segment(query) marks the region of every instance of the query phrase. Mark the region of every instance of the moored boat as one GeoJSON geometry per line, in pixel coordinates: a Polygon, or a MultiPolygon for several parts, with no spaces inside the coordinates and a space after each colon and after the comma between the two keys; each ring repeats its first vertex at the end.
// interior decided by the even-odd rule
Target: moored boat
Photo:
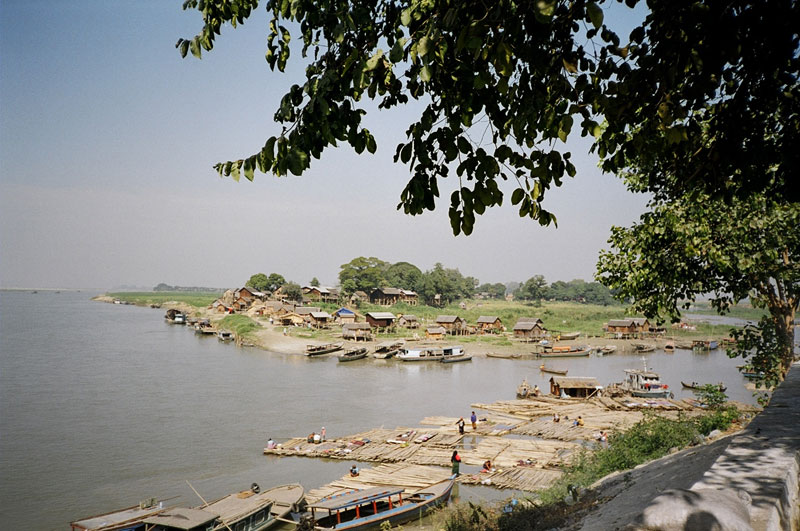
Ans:
{"type": "Polygon", "coordinates": [[[568,347],[562,347],[554,346],[551,351],[547,351],[538,353],[534,353],[537,357],[544,358],[569,357],[586,357],[590,355],[592,349],[586,346],[568,347]]]}
{"type": "Polygon", "coordinates": [[[231,341],[235,338],[233,332],[226,330],[220,330],[218,331],[217,332],[217,336],[218,340],[225,342],[231,341]]]}
{"type": "Polygon", "coordinates": [[[426,347],[409,348],[401,349],[397,356],[398,359],[408,362],[425,361],[440,361],[446,357],[460,356],[464,353],[464,349],[459,346],[437,347],[426,347]]]}
{"type": "Polygon", "coordinates": [[[602,347],[601,346],[600,350],[603,355],[608,355],[613,353],[616,352],[618,347],[615,345],[607,345],[602,347]]]}
{"type": "Polygon", "coordinates": [[[668,353],[673,353],[675,349],[675,344],[672,342],[668,342],[664,345],[663,350],[668,353]]]}
{"type": "Polygon", "coordinates": [[[696,351],[707,351],[714,350],[718,348],[718,342],[714,340],[694,340],[692,343],[692,349],[696,351]]]}
{"type": "Polygon", "coordinates": [[[89,517],[69,523],[73,531],[137,531],[144,528],[144,520],[149,517],[164,511],[168,509],[163,500],[159,501],[154,498],[143,501],[138,505],[99,515],[89,517]]]}
{"type": "Polygon", "coordinates": [[[516,352],[512,353],[487,352],[486,355],[487,357],[505,359],[517,359],[521,358],[521,354],[516,352]]]}
{"type": "Polygon", "coordinates": [[[628,391],[632,396],[644,398],[665,398],[670,396],[671,392],[668,385],[661,382],[660,377],[657,373],[648,369],[646,363],[646,359],[642,358],[644,365],[644,369],[625,369],[626,378],[622,385],[623,389],[628,391]]]}
{"type": "Polygon", "coordinates": [[[462,353],[460,354],[448,356],[444,356],[441,360],[442,363],[453,363],[469,361],[472,359],[472,355],[466,353],[462,351],[462,353]]]}
{"type": "Polygon", "coordinates": [[[261,531],[277,523],[276,514],[287,516],[290,511],[299,509],[304,493],[302,486],[295,484],[278,487],[262,492],[255,482],[250,490],[234,493],[196,508],[173,508],[144,519],[147,531],[220,531],[228,529],[239,531],[261,531]]]}
{"type": "Polygon", "coordinates": [[[338,355],[338,361],[343,362],[352,361],[362,359],[366,357],[368,352],[366,347],[361,347],[357,348],[349,349],[338,355]]]}
{"type": "Polygon", "coordinates": [[[342,349],[344,345],[344,342],[337,343],[330,343],[319,345],[307,345],[305,353],[306,356],[312,356],[321,355],[337,351],[342,349]]]}
{"type": "Polygon", "coordinates": [[[398,341],[389,341],[376,345],[373,355],[374,358],[381,359],[388,359],[394,357],[399,351],[405,343],[402,339],[398,341]]]}
{"type": "MultiPolygon", "coordinates": [[[[682,386],[689,389],[696,390],[704,390],[706,384],[702,384],[695,382],[688,383],[681,381],[682,386]]],[[[717,384],[712,384],[721,392],[725,392],[727,388],[721,383],[717,384]]]]}
{"type": "Polygon", "coordinates": [[[547,373],[562,375],[567,375],[568,371],[568,369],[558,369],[547,367],[546,365],[542,364],[540,367],[540,371],[547,373]]]}
{"type": "Polygon", "coordinates": [[[399,488],[376,487],[347,491],[339,494],[328,496],[308,505],[308,512],[301,517],[301,521],[312,521],[315,530],[338,530],[359,531],[390,526],[417,519],[432,509],[445,503],[450,496],[454,483],[454,477],[405,495],[405,489],[399,488]]]}
{"type": "Polygon", "coordinates": [[[165,315],[165,319],[168,323],[173,324],[185,325],[187,321],[187,317],[184,313],[179,310],[175,309],[168,309],[165,315]]]}
{"type": "Polygon", "coordinates": [[[572,340],[576,339],[580,336],[581,332],[571,332],[567,333],[560,333],[559,336],[560,340],[572,340]]]}
{"type": "Polygon", "coordinates": [[[636,352],[640,353],[653,352],[656,348],[654,344],[638,343],[632,343],[632,345],[636,351],[636,352]]]}

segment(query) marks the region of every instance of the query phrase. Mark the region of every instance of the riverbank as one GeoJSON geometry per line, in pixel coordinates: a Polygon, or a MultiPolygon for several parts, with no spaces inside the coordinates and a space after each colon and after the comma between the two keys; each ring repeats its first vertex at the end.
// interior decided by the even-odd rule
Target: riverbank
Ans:
{"type": "MultiPolygon", "coordinates": [[[[597,312],[609,313],[607,308],[588,305],[574,305],[575,316],[568,325],[562,324],[572,330],[582,330],[581,336],[573,340],[557,342],[559,345],[600,347],[615,346],[618,353],[637,353],[636,344],[647,343],[660,350],[669,342],[677,343],[700,339],[721,341],[727,334],[728,327],[705,325],[704,329],[715,330],[711,333],[669,330],[665,336],[646,340],[605,338],[600,327],[597,312]]],[[[378,343],[391,339],[403,339],[409,343],[431,345],[462,344],[472,356],[483,357],[493,353],[510,356],[533,357],[535,343],[525,342],[514,338],[511,332],[497,334],[449,336],[441,340],[428,340],[424,338],[424,331],[418,329],[377,336],[371,341],[345,341],[346,347],[365,346],[372,350],[378,343]]],[[[340,328],[336,326],[326,329],[312,329],[294,326],[286,327],[270,324],[267,317],[261,317],[244,313],[235,315],[248,315],[258,327],[243,337],[237,338],[238,343],[282,354],[302,354],[308,344],[342,341],[340,328]]],[[[198,319],[207,319],[217,326],[227,316],[211,310],[207,307],[208,294],[138,294],[129,301],[121,293],[96,296],[93,300],[106,303],[129,302],[138,306],[149,306],[161,309],[176,309],[198,319]],[[177,300],[166,300],[173,295],[177,300]]],[[[564,303],[557,303],[558,311],[554,313],[547,306],[532,308],[521,304],[491,301],[472,304],[489,313],[516,315],[521,312],[538,313],[546,317],[551,314],[563,317],[564,303]]],[[[444,315],[449,312],[463,313],[456,308],[437,309],[444,315]]],[[[465,311],[475,313],[474,309],[465,311]]]]}

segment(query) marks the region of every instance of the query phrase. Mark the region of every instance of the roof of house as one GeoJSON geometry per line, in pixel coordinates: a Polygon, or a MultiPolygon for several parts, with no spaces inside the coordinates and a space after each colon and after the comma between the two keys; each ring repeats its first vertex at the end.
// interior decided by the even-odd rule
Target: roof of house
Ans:
{"type": "Polygon", "coordinates": [[[534,322],[543,323],[542,319],[534,317],[519,317],[517,321],[518,323],[523,322],[534,322]]]}
{"type": "Polygon", "coordinates": [[[396,319],[396,316],[390,312],[368,312],[366,315],[374,319],[379,320],[391,319],[392,320],[396,319]]]}
{"type": "Polygon", "coordinates": [[[384,288],[376,288],[373,292],[373,293],[377,292],[381,292],[385,295],[401,295],[403,294],[402,290],[401,290],[397,288],[386,287],[384,288]]]}
{"type": "Polygon", "coordinates": [[[355,312],[347,308],[343,307],[340,308],[334,312],[334,315],[340,315],[338,316],[347,315],[355,315],[355,312]]]}
{"type": "Polygon", "coordinates": [[[308,306],[306,307],[298,306],[293,310],[297,313],[301,315],[305,315],[309,314],[313,312],[317,312],[321,311],[321,308],[308,306]]]}
{"type": "Polygon", "coordinates": [[[413,321],[417,321],[418,319],[419,318],[415,315],[411,314],[405,314],[401,316],[400,315],[400,319],[404,319],[407,322],[413,321]]]}
{"type": "Polygon", "coordinates": [[[371,329],[370,325],[368,323],[364,322],[360,322],[356,323],[346,323],[342,325],[343,330],[350,330],[367,329],[371,329]]]}
{"type": "Polygon", "coordinates": [[[453,323],[457,321],[462,319],[456,315],[439,315],[436,319],[437,324],[438,323],[453,323]]]}
{"type": "Polygon", "coordinates": [[[629,318],[630,319],[617,319],[609,320],[607,324],[608,326],[621,327],[628,327],[634,324],[635,322],[634,320],[629,318]]]}
{"type": "Polygon", "coordinates": [[[367,298],[368,297],[367,293],[361,290],[358,290],[354,292],[353,295],[356,296],[363,298],[367,298]]]}
{"type": "Polygon", "coordinates": [[[331,315],[326,312],[322,311],[318,311],[320,312],[312,312],[310,313],[311,317],[318,320],[321,319],[330,319],[331,315]]]}
{"type": "Polygon", "coordinates": [[[550,380],[561,388],[575,388],[594,389],[600,386],[597,379],[593,377],[565,377],[554,376],[550,380]]]}
{"type": "Polygon", "coordinates": [[[426,332],[429,334],[446,334],[446,331],[447,332],[445,328],[440,326],[434,326],[430,327],[426,327],[426,332]]]}
{"type": "Polygon", "coordinates": [[[537,327],[539,327],[539,322],[531,321],[518,321],[514,326],[513,330],[522,330],[520,331],[532,330],[537,327]]]}
{"type": "Polygon", "coordinates": [[[487,324],[491,324],[499,320],[499,316],[479,316],[476,323],[481,324],[485,323],[487,324]]]}
{"type": "Polygon", "coordinates": [[[402,294],[406,296],[417,296],[417,293],[411,290],[409,290],[401,289],[402,294]]]}
{"type": "Polygon", "coordinates": [[[632,319],[634,323],[635,323],[638,325],[642,325],[648,322],[649,322],[647,318],[641,317],[637,317],[639,318],[634,318],[632,319]]]}

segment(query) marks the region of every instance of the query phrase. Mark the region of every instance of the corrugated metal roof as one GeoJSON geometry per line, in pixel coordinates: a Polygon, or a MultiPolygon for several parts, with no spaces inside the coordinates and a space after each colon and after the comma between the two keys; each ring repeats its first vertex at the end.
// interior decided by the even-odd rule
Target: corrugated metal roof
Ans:
{"type": "Polygon", "coordinates": [[[322,311],[318,312],[311,312],[310,315],[315,319],[330,319],[331,315],[326,312],[322,311]]]}

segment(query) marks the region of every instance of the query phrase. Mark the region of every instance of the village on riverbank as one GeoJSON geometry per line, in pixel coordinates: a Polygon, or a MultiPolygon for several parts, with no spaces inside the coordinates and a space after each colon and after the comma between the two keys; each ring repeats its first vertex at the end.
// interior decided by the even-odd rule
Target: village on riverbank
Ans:
{"type": "MultiPolygon", "coordinates": [[[[471,404],[477,416],[474,430],[468,421],[465,432],[458,431],[459,418],[436,416],[424,417],[417,426],[382,427],[331,438],[302,434],[286,441],[274,441],[262,450],[267,455],[346,460],[371,464],[355,476],[348,475],[306,494],[311,502],[345,489],[384,486],[413,489],[431,485],[449,476],[452,454],[458,450],[465,468],[458,482],[533,493],[548,487],[562,475],[564,466],[579,452],[607,444],[608,437],[626,430],[654,411],[671,418],[701,416],[708,408],[698,400],[670,398],[668,394],[654,399],[607,392],[592,378],[555,376],[551,379],[551,388],[518,396],[516,400],[471,404]]],[[[182,321],[200,333],[217,333],[221,339],[229,337],[238,344],[286,354],[306,354],[310,345],[322,346],[337,342],[341,349],[366,348],[370,354],[385,343],[433,346],[454,343],[464,344],[470,355],[511,359],[533,359],[541,355],[589,351],[597,355],[616,352],[647,352],[659,348],[715,348],[723,343],[724,335],[714,336],[686,322],[672,329],[653,326],[647,319],[625,316],[621,306],[612,309],[620,318],[606,320],[594,330],[578,331],[560,315],[553,317],[554,326],[535,315],[554,316],[549,307],[531,307],[517,303],[516,314],[508,312],[509,302],[473,301],[442,309],[424,310],[413,301],[413,293],[382,288],[349,306],[330,299],[330,288],[306,287],[304,304],[272,300],[247,287],[229,291],[211,303],[200,307],[169,300],[147,303],[135,298],[134,302],[160,308],[168,322],[182,321]]],[[[758,408],[738,404],[749,418],[758,408]]],[[[98,297],[98,301],[123,302],[118,296],[98,297]]]]}

